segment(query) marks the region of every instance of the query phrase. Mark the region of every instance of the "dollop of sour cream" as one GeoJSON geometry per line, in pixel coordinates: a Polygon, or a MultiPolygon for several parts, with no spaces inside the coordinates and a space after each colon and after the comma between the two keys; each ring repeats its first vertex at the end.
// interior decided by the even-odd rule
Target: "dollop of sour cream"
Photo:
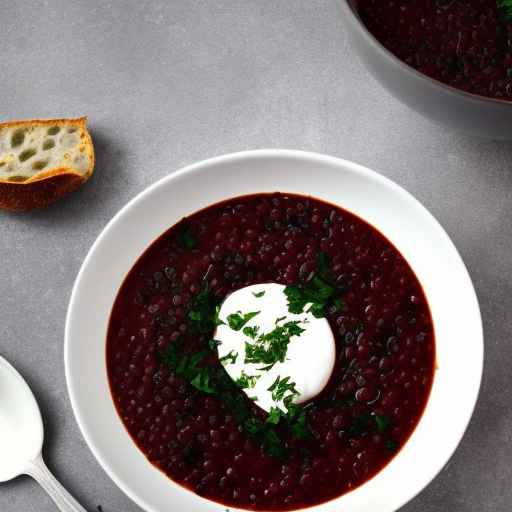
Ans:
{"type": "Polygon", "coordinates": [[[292,402],[298,404],[308,401],[320,393],[328,382],[333,370],[335,359],[335,340],[326,318],[316,318],[306,310],[301,314],[293,314],[288,311],[287,297],[284,292],[285,286],[274,283],[264,283],[245,287],[234,292],[226,298],[220,309],[219,319],[225,323],[218,326],[215,334],[218,355],[228,374],[259,407],[268,412],[275,406],[286,412],[286,408],[283,402],[287,395],[293,394],[292,402]],[[245,363],[247,344],[260,343],[260,336],[271,332],[289,322],[295,322],[303,331],[298,335],[290,336],[284,361],[275,363],[270,370],[264,363],[245,363]],[[287,378],[286,384],[294,383],[297,394],[288,391],[280,400],[273,395],[272,385],[287,378]],[[231,315],[235,315],[237,322],[229,321],[231,315]],[[253,333],[253,338],[244,332],[253,333]],[[245,381],[245,386],[240,384],[245,381]]]}

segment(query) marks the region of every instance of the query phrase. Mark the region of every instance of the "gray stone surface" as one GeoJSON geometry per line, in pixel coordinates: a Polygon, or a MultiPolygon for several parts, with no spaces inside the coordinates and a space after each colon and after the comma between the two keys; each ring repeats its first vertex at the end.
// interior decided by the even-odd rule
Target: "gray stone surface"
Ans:
{"type": "MultiPolygon", "coordinates": [[[[481,396],[469,430],[450,464],[423,493],[402,509],[406,512],[496,512],[509,510],[512,499],[512,378],[512,231],[512,144],[480,141],[434,126],[393,99],[361,67],[348,43],[334,0],[163,0],[153,1],[31,0],[16,2],[2,1],[0,7],[2,35],[0,119],[88,114],[97,152],[96,174],[90,182],[74,195],[45,210],[23,215],[0,213],[0,352],[20,369],[36,392],[47,427],[46,458],[60,479],[91,512],[101,503],[105,512],[133,512],[140,510],[113,485],[86,447],[73,416],[65,386],[63,362],[63,331],[67,304],[74,279],[89,246],[112,215],[131,198],[158,179],[184,165],[211,156],[239,150],[266,147],[300,148],[347,158],[374,168],[405,187],[427,206],[451,235],[472,275],[481,304],[486,335],[486,363],[481,396]]],[[[49,512],[56,509],[34,482],[22,478],[0,487],[1,512],[49,512]]]]}

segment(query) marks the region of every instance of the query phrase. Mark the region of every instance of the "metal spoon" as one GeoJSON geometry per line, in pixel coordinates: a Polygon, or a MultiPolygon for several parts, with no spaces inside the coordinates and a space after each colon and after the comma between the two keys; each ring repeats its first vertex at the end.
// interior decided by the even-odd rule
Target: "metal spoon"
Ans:
{"type": "Polygon", "coordinates": [[[35,398],[24,379],[5,359],[0,356],[0,482],[5,482],[23,474],[30,475],[44,488],[62,512],[87,512],[84,508],[71,496],[49,471],[42,458],[42,450],[44,433],[41,414],[35,398]]]}

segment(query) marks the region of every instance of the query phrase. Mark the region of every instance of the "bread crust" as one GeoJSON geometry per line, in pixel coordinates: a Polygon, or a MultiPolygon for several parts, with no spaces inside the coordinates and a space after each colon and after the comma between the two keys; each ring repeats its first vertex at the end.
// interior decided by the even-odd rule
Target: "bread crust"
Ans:
{"type": "Polygon", "coordinates": [[[11,181],[0,178],[0,209],[16,212],[28,211],[37,208],[45,207],[77,189],[90,178],[93,173],[95,161],[95,155],[92,140],[87,128],[87,116],[78,118],[46,119],[39,119],[16,121],[11,121],[0,123],[0,128],[16,128],[25,126],[38,125],[66,126],[78,124],[83,131],[84,141],[90,164],[86,172],[82,174],[75,171],[72,167],[64,166],[41,172],[22,182],[11,181]]]}

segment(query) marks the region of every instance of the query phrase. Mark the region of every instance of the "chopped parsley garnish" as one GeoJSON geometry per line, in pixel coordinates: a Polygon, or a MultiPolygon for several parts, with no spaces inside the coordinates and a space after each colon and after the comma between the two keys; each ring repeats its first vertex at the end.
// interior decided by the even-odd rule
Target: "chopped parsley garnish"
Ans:
{"type": "Polygon", "coordinates": [[[204,334],[212,332],[219,325],[223,323],[219,318],[220,304],[210,291],[206,284],[199,293],[191,299],[188,314],[188,318],[192,325],[194,331],[204,334]]]}
{"type": "Polygon", "coordinates": [[[211,351],[212,350],[216,350],[218,346],[222,344],[223,343],[219,340],[215,339],[211,339],[210,341],[209,339],[208,345],[211,351]]]}
{"type": "Polygon", "coordinates": [[[333,304],[335,308],[336,311],[338,311],[342,309],[343,305],[343,301],[340,297],[336,297],[338,298],[333,299],[333,304]]]}
{"type": "Polygon", "coordinates": [[[272,398],[277,401],[281,399],[288,412],[283,412],[279,407],[272,407],[267,418],[266,423],[275,424],[280,424],[282,422],[287,425],[293,436],[299,439],[303,439],[311,435],[306,422],[306,409],[293,403],[293,398],[299,394],[295,387],[295,383],[291,382],[289,377],[282,379],[278,376],[276,380],[268,390],[272,392],[272,398]]]}
{"type": "Polygon", "coordinates": [[[257,292],[253,292],[253,296],[257,298],[260,298],[264,296],[266,292],[263,290],[264,291],[257,292]]]}
{"type": "Polygon", "coordinates": [[[260,441],[266,453],[274,457],[285,460],[288,455],[288,450],[275,430],[278,424],[264,423],[255,418],[250,418],[243,424],[243,429],[260,441]]]}
{"type": "Polygon", "coordinates": [[[295,383],[290,382],[290,376],[282,379],[278,376],[272,385],[267,390],[272,392],[272,400],[277,401],[283,400],[287,392],[291,393],[291,396],[297,395],[298,393],[295,387],[295,383]]]}
{"type": "Polygon", "coordinates": [[[253,388],[255,387],[257,380],[261,377],[257,375],[247,375],[242,369],[242,372],[240,376],[237,380],[236,382],[240,388],[244,389],[253,388]]]}
{"type": "Polygon", "coordinates": [[[229,353],[219,359],[222,365],[223,364],[232,364],[236,363],[238,357],[238,353],[236,351],[232,350],[229,353]]]}
{"type": "Polygon", "coordinates": [[[335,292],[334,288],[320,277],[315,275],[309,282],[302,286],[287,286],[284,291],[288,301],[288,307],[290,312],[296,314],[304,313],[304,308],[309,304],[311,304],[308,310],[317,318],[321,318],[325,316],[325,306],[333,296],[335,292]]]}
{"type": "Polygon", "coordinates": [[[279,424],[280,420],[284,413],[283,412],[280,408],[276,407],[271,407],[270,411],[266,420],[267,425],[268,424],[272,424],[276,425],[279,424]]]}
{"type": "Polygon", "coordinates": [[[354,418],[348,432],[354,436],[364,436],[375,430],[380,433],[387,431],[391,425],[391,417],[384,415],[376,415],[365,412],[354,418]]]}
{"type": "Polygon", "coordinates": [[[390,451],[395,452],[398,448],[398,443],[392,439],[388,439],[385,444],[386,448],[390,451]]]}
{"type": "Polygon", "coordinates": [[[199,241],[193,233],[191,227],[187,225],[181,231],[179,235],[180,241],[184,248],[190,250],[195,248],[199,245],[199,241]]]}
{"type": "Polygon", "coordinates": [[[210,385],[210,374],[206,371],[201,371],[203,372],[198,372],[196,376],[190,381],[191,385],[200,391],[210,394],[214,393],[216,391],[210,385]]]}
{"type": "Polygon", "coordinates": [[[511,21],[512,19],[512,0],[497,0],[498,7],[505,21],[511,21]]]}
{"type": "Polygon", "coordinates": [[[317,257],[317,266],[318,274],[324,278],[327,276],[329,269],[328,255],[324,252],[320,252],[317,257]]]}
{"type": "Polygon", "coordinates": [[[353,419],[352,424],[349,429],[349,434],[355,436],[362,436],[367,435],[370,429],[372,417],[371,414],[366,412],[361,414],[353,419]]]}
{"type": "Polygon", "coordinates": [[[260,326],[247,326],[243,328],[243,334],[253,339],[255,339],[257,336],[260,328],[258,327],[260,326]]]}
{"type": "MultiPolygon", "coordinates": [[[[191,385],[200,391],[213,395],[222,401],[241,427],[243,431],[261,445],[267,454],[282,460],[286,460],[289,454],[289,449],[286,443],[279,435],[277,429],[282,427],[287,428],[296,438],[303,438],[308,432],[306,422],[306,411],[294,404],[289,404],[288,414],[281,411],[278,419],[276,411],[269,416],[270,421],[262,421],[251,413],[250,400],[256,401],[257,397],[247,397],[240,389],[239,385],[232,380],[223,367],[215,367],[208,363],[213,353],[207,350],[192,354],[186,353],[183,344],[178,341],[169,344],[166,350],[161,356],[162,361],[178,376],[184,379],[191,385]]],[[[253,378],[248,376],[249,381],[253,378]]]]}
{"type": "Polygon", "coordinates": [[[305,439],[311,435],[306,423],[306,411],[304,408],[294,404],[289,404],[288,411],[287,413],[283,412],[280,408],[276,407],[271,408],[266,420],[266,424],[274,425],[285,424],[290,430],[294,437],[301,439],[305,439]]]}
{"type": "Polygon", "coordinates": [[[305,330],[299,325],[300,321],[289,321],[282,325],[278,325],[271,331],[265,334],[259,335],[258,339],[253,342],[246,341],[245,346],[245,363],[259,364],[260,363],[267,365],[259,369],[261,371],[267,371],[273,367],[277,362],[284,362],[286,356],[288,345],[293,336],[300,336],[305,330]]]}
{"type": "Polygon", "coordinates": [[[177,343],[171,343],[162,357],[163,361],[175,372],[177,376],[181,377],[189,381],[192,386],[199,390],[209,394],[214,393],[214,388],[210,385],[211,373],[209,368],[200,365],[208,354],[205,350],[192,355],[182,353],[177,343]]]}
{"type": "MultiPolygon", "coordinates": [[[[267,454],[283,459],[288,456],[288,448],[278,432],[286,428],[295,438],[302,439],[311,435],[307,425],[306,409],[293,403],[293,399],[298,393],[294,384],[289,377],[282,378],[278,377],[269,389],[275,401],[282,401],[287,412],[273,406],[265,422],[252,415],[250,401],[257,401],[257,397],[247,397],[240,389],[253,389],[260,375],[249,375],[243,372],[235,383],[224,369],[213,366],[213,355],[221,341],[212,338],[207,343],[209,349],[190,355],[179,342],[172,343],[162,357],[163,361],[178,375],[199,391],[215,396],[221,400],[240,425],[242,430],[259,442],[267,454]]],[[[245,363],[263,364],[259,371],[269,371],[276,363],[285,361],[288,346],[293,336],[299,336],[306,330],[300,325],[302,321],[287,321],[286,316],[276,320],[274,329],[266,333],[260,333],[260,326],[247,326],[246,324],[261,312],[255,311],[244,313],[239,311],[228,316],[226,320],[230,328],[236,331],[241,331],[249,339],[245,344],[245,363]]],[[[191,300],[187,314],[193,332],[211,335],[217,326],[224,323],[219,319],[220,303],[206,286],[191,300]]],[[[232,349],[229,353],[219,359],[222,365],[236,363],[239,354],[232,349]]],[[[264,292],[259,292],[258,296],[262,296],[264,292]]]]}
{"type": "Polygon", "coordinates": [[[391,423],[391,419],[389,416],[383,415],[375,415],[374,418],[379,432],[383,432],[388,429],[391,423]]]}
{"type": "Polygon", "coordinates": [[[287,414],[285,418],[289,428],[292,433],[296,438],[300,439],[304,439],[312,435],[307,425],[306,410],[302,407],[298,405],[291,403],[291,400],[285,399],[285,404],[287,408],[287,414]]]}
{"type": "Polygon", "coordinates": [[[321,252],[317,259],[317,270],[309,280],[308,282],[302,285],[292,285],[285,288],[284,292],[288,300],[288,308],[291,313],[298,314],[303,313],[307,305],[311,304],[306,311],[311,313],[317,318],[321,318],[325,316],[327,307],[332,306],[337,310],[341,309],[342,305],[341,298],[336,297],[336,288],[329,283],[327,254],[321,252]]]}
{"type": "Polygon", "coordinates": [[[229,327],[234,330],[237,331],[241,330],[243,326],[247,324],[249,321],[260,313],[260,311],[256,311],[243,314],[239,310],[238,312],[228,315],[227,320],[229,327]]]}

